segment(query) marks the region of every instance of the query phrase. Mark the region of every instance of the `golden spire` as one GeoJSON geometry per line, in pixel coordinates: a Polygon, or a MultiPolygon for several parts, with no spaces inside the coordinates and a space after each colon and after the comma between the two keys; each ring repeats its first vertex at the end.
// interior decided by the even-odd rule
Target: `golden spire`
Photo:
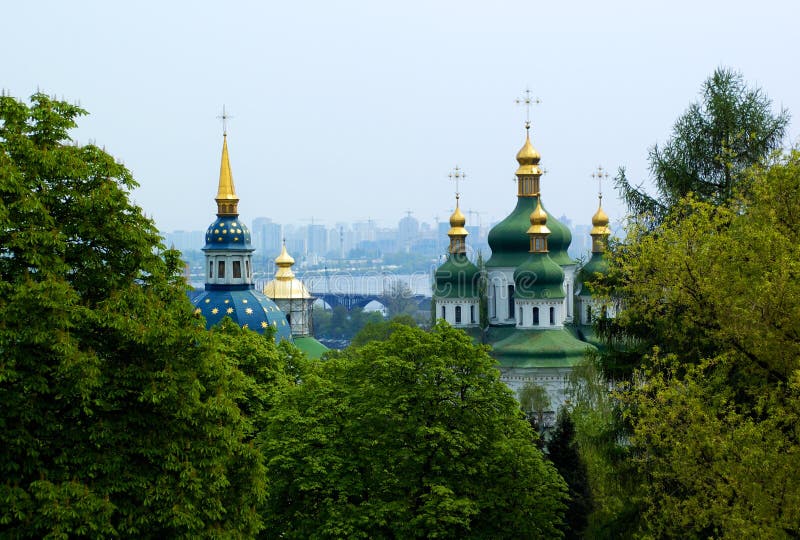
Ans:
{"type": "Polygon", "coordinates": [[[525,98],[520,98],[516,100],[516,104],[524,104],[526,107],[526,120],[525,124],[526,132],[526,140],[523,146],[519,151],[516,156],[519,166],[516,172],[518,188],[518,196],[523,197],[529,197],[538,196],[540,191],[540,179],[542,172],[539,166],[541,156],[531,143],[530,138],[530,129],[531,125],[530,116],[530,110],[532,105],[542,103],[538,98],[531,98],[531,93],[529,89],[525,89],[525,98]]]}
{"type": "Polygon", "coordinates": [[[226,113],[223,106],[223,113],[221,117],[223,121],[223,144],[220,171],[218,191],[215,201],[217,202],[218,209],[217,214],[219,217],[226,216],[237,216],[239,199],[236,194],[229,159],[227,145],[227,129],[226,122],[229,117],[226,113]]]}
{"type": "Polygon", "coordinates": [[[601,253],[605,251],[607,243],[608,236],[610,236],[611,232],[608,226],[609,222],[609,218],[602,208],[602,180],[608,178],[608,174],[604,172],[602,166],[598,166],[597,172],[593,173],[592,177],[598,179],[599,192],[598,193],[598,209],[592,218],[592,227],[590,234],[593,240],[592,252],[597,253],[601,253]]]}
{"type": "Polygon", "coordinates": [[[466,219],[464,215],[461,211],[459,205],[460,194],[458,190],[458,185],[460,180],[464,179],[466,176],[457,165],[454,170],[448,176],[456,182],[456,207],[450,218],[451,229],[447,232],[450,239],[449,253],[466,253],[466,246],[465,239],[468,233],[465,227],[466,219]]]}
{"type": "Polygon", "coordinates": [[[530,221],[531,225],[527,231],[526,231],[530,238],[530,252],[548,252],[547,237],[551,232],[547,225],[547,215],[541,205],[541,201],[537,199],[537,206],[530,215],[530,221]]]}

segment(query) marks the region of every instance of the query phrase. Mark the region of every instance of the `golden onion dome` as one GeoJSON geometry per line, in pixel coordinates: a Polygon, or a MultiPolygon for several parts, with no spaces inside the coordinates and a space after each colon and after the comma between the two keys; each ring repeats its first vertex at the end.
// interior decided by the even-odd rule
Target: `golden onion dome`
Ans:
{"type": "Polygon", "coordinates": [[[280,254],[275,260],[278,269],[274,279],[266,284],[263,290],[264,295],[274,300],[293,299],[306,299],[311,298],[310,293],[302,282],[296,278],[291,268],[295,261],[288,253],[284,243],[280,254]]]}
{"type": "Polygon", "coordinates": [[[532,145],[529,134],[527,134],[525,143],[521,149],[517,153],[516,158],[519,164],[516,174],[541,174],[538,164],[541,158],[540,154],[532,145]]]}
{"type": "Polygon", "coordinates": [[[275,260],[276,265],[280,268],[289,268],[296,262],[287,252],[285,244],[283,244],[281,252],[275,260]]]}
{"type": "Polygon", "coordinates": [[[592,235],[610,235],[610,230],[608,227],[609,222],[609,218],[602,208],[602,206],[599,206],[597,211],[592,218],[592,223],[593,227],[590,233],[592,235]]]}
{"type": "Polygon", "coordinates": [[[526,234],[550,234],[550,230],[546,225],[548,216],[542,207],[540,200],[539,200],[535,209],[530,215],[530,221],[531,225],[526,234]]]}
{"type": "Polygon", "coordinates": [[[460,228],[465,226],[466,219],[459,206],[457,205],[454,211],[449,220],[451,227],[456,228],[460,228]]]}

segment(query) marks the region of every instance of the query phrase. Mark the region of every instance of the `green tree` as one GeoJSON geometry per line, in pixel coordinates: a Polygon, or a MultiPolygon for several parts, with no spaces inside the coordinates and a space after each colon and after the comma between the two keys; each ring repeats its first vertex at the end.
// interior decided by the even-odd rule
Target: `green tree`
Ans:
{"type": "Polygon", "coordinates": [[[237,366],[237,360],[221,355],[218,344],[195,316],[186,295],[177,251],[164,250],[154,224],[129,199],[128,193],[136,184],[127,170],[97,146],[71,144],[68,133],[85,110],[37,92],[29,105],[8,96],[0,96],[0,311],[0,492],[0,535],[11,537],[234,537],[253,536],[262,525],[256,506],[264,496],[265,480],[262,458],[252,443],[253,425],[238,405],[247,401],[252,383],[237,366]]]}
{"type": "Polygon", "coordinates": [[[356,347],[360,347],[372,341],[386,341],[400,326],[404,326],[416,328],[418,325],[412,316],[408,315],[399,315],[389,320],[384,320],[382,317],[377,320],[369,321],[355,336],[351,342],[351,346],[356,347]]]}
{"type": "Polygon", "coordinates": [[[544,415],[550,409],[551,405],[550,399],[545,388],[533,382],[529,381],[519,390],[519,400],[521,408],[526,415],[533,426],[541,433],[545,430],[544,415]]]}
{"type": "Polygon", "coordinates": [[[523,417],[512,394],[499,379],[499,373],[484,347],[473,345],[469,337],[441,322],[430,332],[400,325],[387,341],[377,341],[330,356],[326,362],[310,365],[300,384],[286,386],[271,411],[269,426],[261,439],[272,487],[265,515],[269,537],[279,538],[559,538],[565,484],[534,444],[535,435],[523,417]]]}
{"type": "Polygon", "coordinates": [[[791,151],[770,165],[757,166],[747,171],[747,191],[722,206],[686,198],[680,203],[689,211],[669,215],[656,231],[628,247],[627,258],[613,261],[626,278],[621,282],[629,302],[618,318],[621,327],[651,328],[659,346],[646,355],[627,388],[618,393],[624,420],[629,424],[629,463],[638,468],[637,486],[630,495],[642,511],[641,534],[648,537],[791,537],[800,535],[800,479],[796,465],[800,452],[800,296],[800,235],[796,226],[800,208],[800,151],[791,151]]]}
{"type": "Polygon", "coordinates": [[[720,68],[703,84],[701,102],[693,104],[675,123],[671,137],[663,147],[656,145],[650,149],[650,168],[657,192],[656,196],[651,196],[639,186],[634,186],[628,181],[623,168],[616,180],[617,186],[630,211],[652,225],[660,223],[682,198],[691,193],[699,200],[717,204],[725,202],[732,197],[747,168],[762,161],[781,146],[790,117],[786,109],[773,114],[771,101],[760,89],[747,87],[741,74],[731,70],[720,68]]]}
{"type": "Polygon", "coordinates": [[[548,456],[568,486],[569,500],[563,530],[566,539],[579,539],[584,537],[584,532],[588,524],[588,518],[593,508],[592,496],[588,478],[587,467],[579,452],[574,423],[568,410],[562,407],[559,411],[556,425],[551,438],[547,445],[548,456]]]}
{"type": "Polygon", "coordinates": [[[393,282],[389,290],[384,292],[381,301],[386,307],[388,316],[393,317],[400,315],[405,315],[416,316],[418,309],[418,303],[409,285],[404,282],[393,282]]]}

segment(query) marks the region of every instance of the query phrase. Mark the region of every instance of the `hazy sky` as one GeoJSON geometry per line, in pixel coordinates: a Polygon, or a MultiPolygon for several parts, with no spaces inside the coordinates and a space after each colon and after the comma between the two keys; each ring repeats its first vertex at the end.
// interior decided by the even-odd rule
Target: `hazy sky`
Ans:
{"type": "MultiPolygon", "coordinates": [[[[513,102],[528,87],[543,102],[533,109],[533,139],[547,172],[542,182],[543,201],[550,212],[587,223],[596,208],[596,183],[589,177],[599,164],[612,172],[624,165],[631,179],[648,181],[647,150],[653,143],[665,141],[676,118],[697,98],[702,82],[720,65],[734,68],[800,119],[800,73],[796,28],[800,10],[797,0],[627,2],[455,1],[273,2],[117,2],[3,1],[0,88],[25,99],[38,89],[77,102],[90,112],[74,135],[81,142],[93,140],[126,164],[140,184],[133,197],[162,230],[204,229],[213,218],[222,138],[219,116],[224,103],[230,113],[229,150],[243,220],[265,216],[284,223],[372,220],[391,227],[410,209],[419,220],[446,219],[453,206],[453,186],[446,175],[458,164],[469,176],[461,189],[464,209],[480,212],[484,223],[505,217],[515,205],[515,154],[524,141],[524,109],[513,102]]],[[[609,184],[605,207],[613,220],[624,212],[609,184]]],[[[788,142],[798,142],[800,120],[791,123],[788,142]]]]}

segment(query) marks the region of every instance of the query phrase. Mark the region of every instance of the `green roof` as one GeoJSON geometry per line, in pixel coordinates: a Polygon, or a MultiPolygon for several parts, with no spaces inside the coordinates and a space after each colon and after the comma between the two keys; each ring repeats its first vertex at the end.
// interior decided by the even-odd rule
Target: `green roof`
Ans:
{"type": "Polygon", "coordinates": [[[294,345],[304,353],[305,353],[308,358],[315,359],[319,359],[323,354],[329,350],[328,348],[311,336],[298,336],[300,337],[293,337],[294,345]]]}
{"type": "Polygon", "coordinates": [[[565,298],[565,293],[563,287],[564,272],[559,265],[555,263],[547,253],[536,252],[530,254],[528,259],[515,270],[514,275],[515,288],[514,293],[515,297],[525,299],[548,298],[565,298]]]}
{"type": "Polygon", "coordinates": [[[479,271],[476,265],[469,261],[466,254],[461,253],[451,254],[446,261],[435,271],[433,296],[441,298],[478,298],[478,287],[479,271]]]}
{"type": "MultiPolygon", "coordinates": [[[[512,213],[490,230],[488,242],[493,254],[486,263],[486,267],[516,267],[525,262],[529,255],[530,241],[527,231],[530,226],[530,215],[536,207],[538,197],[518,197],[517,204],[512,213]]],[[[574,264],[574,260],[569,257],[567,250],[571,242],[571,231],[548,212],[547,226],[551,232],[548,238],[548,246],[551,259],[560,266],[574,264]]]]}
{"type": "Polygon", "coordinates": [[[540,330],[524,330],[513,327],[498,327],[490,329],[488,342],[492,345],[492,356],[496,358],[502,367],[523,368],[572,367],[584,358],[587,349],[596,349],[593,345],[578,339],[567,329],[540,330]]]}

